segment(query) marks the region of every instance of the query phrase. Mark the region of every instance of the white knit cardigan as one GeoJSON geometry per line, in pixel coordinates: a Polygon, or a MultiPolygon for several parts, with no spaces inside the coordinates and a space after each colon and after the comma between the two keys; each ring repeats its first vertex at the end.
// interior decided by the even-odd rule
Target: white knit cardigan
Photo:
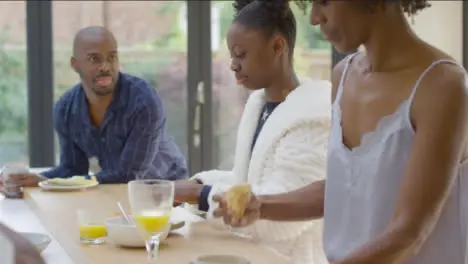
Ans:
{"type": "MultiPolygon", "coordinates": [[[[235,184],[248,183],[252,185],[253,192],[258,195],[281,193],[297,189],[325,177],[326,157],[326,148],[330,126],[330,113],[331,87],[328,81],[317,81],[309,79],[303,79],[300,86],[291,92],[283,102],[270,115],[259,134],[252,153],[251,148],[253,138],[265,99],[264,90],[255,91],[250,95],[240,122],[237,139],[233,171],[210,170],[196,174],[193,178],[201,180],[205,185],[213,185],[208,198],[210,207],[208,213],[209,218],[218,205],[212,201],[213,195],[222,193],[235,184]]],[[[240,230],[243,232],[290,259],[295,263],[314,263],[313,236],[318,234],[317,225],[314,221],[284,222],[261,220],[248,227],[240,230]]],[[[215,223],[219,224],[219,220],[210,220],[215,223]]]]}

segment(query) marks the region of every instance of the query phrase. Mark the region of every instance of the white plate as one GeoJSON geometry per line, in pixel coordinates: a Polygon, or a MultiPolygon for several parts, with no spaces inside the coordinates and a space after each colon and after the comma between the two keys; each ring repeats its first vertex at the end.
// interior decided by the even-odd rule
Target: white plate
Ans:
{"type": "Polygon", "coordinates": [[[62,185],[50,183],[47,181],[41,181],[43,182],[39,182],[38,186],[42,189],[48,191],[76,191],[94,187],[98,185],[100,184],[98,182],[94,182],[86,185],[66,185],[60,184],[62,185]]]}
{"type": "Polygon", "coordinates": [[[38,250],[41,253],[45,250],[50,243],[51,242],[51,238],[47,235],[38,233],[32,233],[24,232],[20,234],[22,235],[28,239],[38,250]]]}

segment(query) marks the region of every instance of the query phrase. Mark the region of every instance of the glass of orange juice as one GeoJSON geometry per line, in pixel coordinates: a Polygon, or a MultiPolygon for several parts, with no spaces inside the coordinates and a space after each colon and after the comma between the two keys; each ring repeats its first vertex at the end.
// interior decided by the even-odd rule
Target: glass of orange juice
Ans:
{"type": "Polygon", "coordinates": [[[128,183],[128,193],[132,216],[141,235],[145,239],[149,263],[156,263],[157,259],[160,240],[160,236],[166,231],[167,226],[168,226],[174,200],[174,184],[172,181],[160,180],[135,180],[128,183]]]}
{"type": "Polygon", "coordinates": [[[102,212],[93,211],[86,209],[78,209],[77,213],[79,228],[80,238],[80,242],[84,244],[90,244],[95,245],[104,243],[107,235],[107,230],[104,222],[106,217],[102,212]]]}

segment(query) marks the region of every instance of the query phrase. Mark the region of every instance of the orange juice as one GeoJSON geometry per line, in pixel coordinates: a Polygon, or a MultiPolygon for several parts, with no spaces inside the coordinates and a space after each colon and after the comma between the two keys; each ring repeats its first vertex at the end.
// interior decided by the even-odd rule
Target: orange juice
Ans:
{"type": "Polygon", "coordinates": [[[148,213],[140,214],[135,216],[135,220],[139,227],[145,231],[145,232],[153,234],[153,233],[164,232],[168,223],[170,218],[169,214],[159,214],[155,212],[156,213],[148,213]]]}
{"type": "Polygon", "coordinates": [[[107,232],[106,227],[105,225],[83,225],[79,227],[80,233],[80,238],[87,239],[94,239],[101,238],[107,236],[107,232]]]}

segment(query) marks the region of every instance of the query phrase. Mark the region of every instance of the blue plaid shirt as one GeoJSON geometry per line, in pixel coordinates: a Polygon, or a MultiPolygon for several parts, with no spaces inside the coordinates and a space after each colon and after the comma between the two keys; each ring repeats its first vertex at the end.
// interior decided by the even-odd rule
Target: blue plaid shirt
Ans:
{"type": "Polygon", "coordinates": [[[85,94],[81,84],[76,85],[65,93],[58,101],[54,108],[54,126],[58,135],[61,149],[59,166],[41,174],[48,178],[64,178],[76,175],[87,175],[89,170],[89,158],[96,157],[102,170],[96,176],[100,183],[124,183],[136,179],[167,179],[172,180],[188,178],[188,173],[185,158],[170,136],[166,132],[166,118],[161,99],[148,83],[141,79],[127,74],[120,73],[114,97],[105,114],[104,119],[100,127],[96,127],[91,121],[85,94]]]}

